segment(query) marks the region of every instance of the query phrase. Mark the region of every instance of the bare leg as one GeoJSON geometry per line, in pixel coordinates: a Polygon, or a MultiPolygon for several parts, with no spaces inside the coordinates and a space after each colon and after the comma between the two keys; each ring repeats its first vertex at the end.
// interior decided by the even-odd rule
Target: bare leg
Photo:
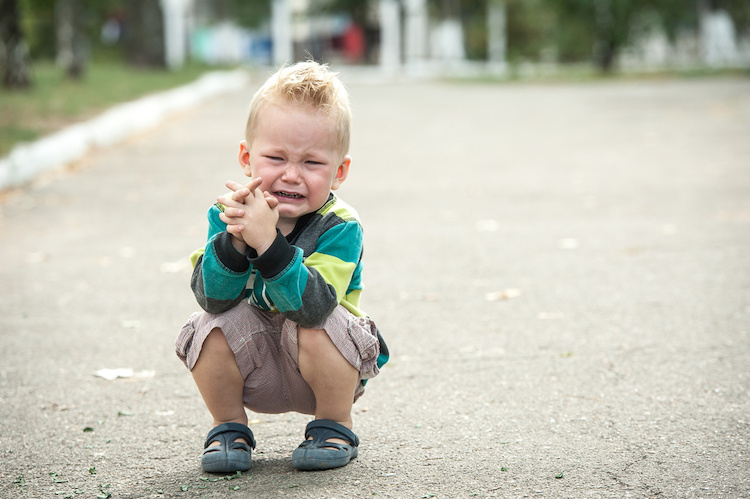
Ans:
{"type": "MultiPolygon", "coordinates": [[[[353,425],[351,414],[355,390],[359,381],[359,373],[342,355],[324,330],[298,328],[298,336],[299,356],[298,361],[301,375],[310,386],[316,398],[316,419],[328,419],[339,423],[351,429],[353,425]]],[[[329,439],[329,441],[341,443],[349,443],[339,439],[329,439]]]]}
{"type": "MultiPolygon", "coordinates": [[[[192,371],[192,375],[206,405],[213,418],[214,427],[224,423],[233,422],[247,425],[248,419],[243,404],[243,398],[244,380],[236,363],[235,357],[222,332],[219,328],[215,328],[209,334],[204,342],[200,355],[192,371]]],[[[218,445],[218,441],[211,444],[218,445]]],[[[237,439],[242,442],[246,439],[237,439]]]]}

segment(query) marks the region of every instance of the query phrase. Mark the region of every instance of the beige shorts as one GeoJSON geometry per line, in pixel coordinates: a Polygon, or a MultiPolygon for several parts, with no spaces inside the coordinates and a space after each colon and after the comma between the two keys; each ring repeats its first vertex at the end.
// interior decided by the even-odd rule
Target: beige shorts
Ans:
{"type": "MultiPolygon", "coordinates": [[[[245,381],[243,396],[244,405],[252,411],[262,413],[280,413],[292,411],[307,414],[315,414],[315,398],[311,389],[301,376],[298,365],[297,324],[285,318],[282,314],[266,312],[244,302],[223,314],[195,313],[189,318],[176,340],[176,353],[191,371],[199,356],[204,340],[213,329],[220,328],[234,354],[241,373],[245,381]]],[[[314,329],[324,329],[332,341],[349,363],[359,371],[361,380],[370,379],[378,374],[377,360],[380,349],[375,325],[369,318],[357,317],[339,305],[329,317],[314,329]]],[[[364,384],[360,382],[354,396],[355,401],[364,393],[364,384]]]]}

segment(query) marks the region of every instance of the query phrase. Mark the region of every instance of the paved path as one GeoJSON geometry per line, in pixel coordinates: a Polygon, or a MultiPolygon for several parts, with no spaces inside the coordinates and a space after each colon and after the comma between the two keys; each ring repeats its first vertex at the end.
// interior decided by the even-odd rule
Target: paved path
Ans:
{"type": "Polygon", "coordinates": [[[210,418],[188,373],[173,354],[172,340],[194,305],[185,257],[204,241],[206,209],[229,178],[241,178],[235,154],[253,86],[211,101],[121,145],[96,152],[65,174],[50,176],[27,190],[3,196],[0,210],[0,497],[251,497],[746,497],[750,496],[750,80],[739,79],[591,83],[576,85],[369,84],[353,76],[350,86],[356,116],[352,172],[340,194],[358,208],[366,226],[367,291],[363,302],[388,339],[394,358],[356,406],[355,425],[363,442],[359,459],[346,468],[322,473],[296,473],[288,461],[308,418],[298,415],[250,415],[259,444],[251,472],[229,481],[201,473],[198,458],[210,418]],[[135,376],[109,381],[93,375],[101,368],[132,368],[135,376]]]}

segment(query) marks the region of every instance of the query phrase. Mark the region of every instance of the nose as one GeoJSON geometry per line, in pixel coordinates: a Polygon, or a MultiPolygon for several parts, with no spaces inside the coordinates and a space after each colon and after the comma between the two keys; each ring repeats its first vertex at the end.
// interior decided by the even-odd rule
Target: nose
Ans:
{"type": "Polygon", "coordinates": [[[287,164],[282,177],[285,181],[292,182],[296,182],[299,177],[299,168],[297,164],[291,161],[287,163],[287,164]]]}

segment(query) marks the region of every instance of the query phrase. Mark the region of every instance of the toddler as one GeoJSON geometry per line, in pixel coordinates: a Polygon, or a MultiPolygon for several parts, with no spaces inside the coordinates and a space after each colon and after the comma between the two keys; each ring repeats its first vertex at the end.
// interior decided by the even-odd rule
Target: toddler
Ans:
{"type": "Polygon", "coordinates": [[[194,253],[191,286],[203,312],[192,314],[176,340],[176,352],[190,370],[213,420],[201,460],[204,471],[223,473],[248,470],[251,465],[251,452],[256,443],[244,408],[261,413],[301,412],[315,417],[306,427],[305,439],[292,454],[292,465],[299,470],[319,470],[344,466],[357,456],[359,439],[352,430],[351,405],[362,395],[366,380],[375,376],[388,358],[388,350],[373,321],[361,310],[363,234],[356,212],[333,193],[348,177],[351,116],[347,93],[336,74],[316,62],[303,62],[279,70],[253,96],[245,133],[239,147],[239,163],[250,183],[227,182],[228,192],[208,212],[209,229],[207,245],[194,253]]]}

